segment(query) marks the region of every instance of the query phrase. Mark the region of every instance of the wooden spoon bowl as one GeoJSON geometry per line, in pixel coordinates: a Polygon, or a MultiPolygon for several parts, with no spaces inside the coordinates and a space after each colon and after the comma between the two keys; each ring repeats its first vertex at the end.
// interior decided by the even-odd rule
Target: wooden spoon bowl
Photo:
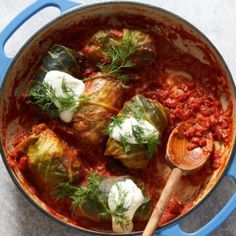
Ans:
{"type": "Polygon", "coordinates": [[[172,132],[168,140],[166,152],[166,159],[168,163],[172,168],[177,167],[186,173],[193,172],[198,170],[202,168],[206,163],[213,149],[213,138],[211,133],[209,132],[205,135],[204,139],[205,141],[205,145],[201,147],[197,146],[193,147],[190,139],[186,137],[185,132],[188,129],[193,126],[193,122],[185,122],[178,125],[172,132]]]}

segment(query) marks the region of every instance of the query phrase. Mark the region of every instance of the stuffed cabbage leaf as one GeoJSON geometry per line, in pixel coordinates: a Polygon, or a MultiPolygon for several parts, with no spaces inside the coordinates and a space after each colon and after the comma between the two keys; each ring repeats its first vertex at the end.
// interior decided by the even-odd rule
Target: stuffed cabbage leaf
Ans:
{"type": "Polygon", "coordinates": [[[124,102],[125,96],[127,89],[122,86],[122,84],[112,79],[106,79],[103,75],[99,73],[95,75],[95,79],[88,80],[86,83],[86,89],[80,102],[72,121],[73,123],[73,129],[79,139],[80,139],[81,143],[93,145],[89,147],[97,150],[97,148],[100,144],[105,143],[106,139],[104,134],[104,130],[109,123],[112,117],[118,113],[124,102]]]}
{"type": "Polygon", "coordinates": [[[86,58],[92,62],[97,63],[106,62],[112,60],[112,51],[118,52],[123,55],[127,55],[127,60],[130,60],[132,64],[135,68],[146,66],[151,64],[154,60],[156,55],[155,52],[155,46],[152,37],[147,33],[139,30],[129,29],[124,28],[123,30],[101,30],[94,34],[90,39],[87,45],[84,49],[84,53],[86,58]]]}
{"type": "Polygon", "coordinates": [[[70,147],[67,143],[59,139],[53,131],[48,128],[45,124],[40,124],[33,127],[32,133],[25,139],[17,145],[17,150],[27,155],[28,159],[28,167],[27,167],[33,182],[37,185],[38,188],[42,190],[53,191],[54,187],[61,183],[65,182],[74,183],[78,183],[83,175],[83,170],[82,165],[77,156],[78,156],[77,152],[74,148],[70,147]]]}
{"type": "Polygon", "coordinates": [[[80,73],[81,54],[67,47],[60,45],[54,44],[50,49],[44,57],[41,62],[38,72],[36,76],[36,81],[43,81],[43,80],[45,76],[48,71],[56,70],[68,73],[76,77],[79,77],[80,73]]]}
{"type": "MultiPolygon", "coordinates": [[[[168,110],[158,102],[146,98],[141,95],[135,95],[132,99],[124,104],[124,106],[115,119],[110,124],[107,129],[107,134],[110,136],[107,142],[106,147],[105,156],[112,156],[116,159],[120,160],[122,164],[131,169],[135,169],[144,168],[147,164],[150,159],[153,155],[161,141],[161,136],[168,123],[168,110]],[[124,138],[118,141],[111,137],[111,133],[115,126],[121,126],[125,119],[133,119],[133,117],[139,121],[139,119],[142,123],[147,122],[153,127],[154,127],[156,132],[150,135],[150,138],[145,140],[138,136],[139,139],[138,142],[133,142],[129,143],[123,139],[130,137],[121,137],[124,138]]],[[[132,131],[136,139],[134,131],[134,126],[132,126],[132,131]]],[[[143,134],[140,131],[139,134],[143,134]]]]}
{"type": "MultiPolygon", "coordinates": [[[[76,217],[84,217],[96,222],[111,221],[111,213],[108,206],[108,196],[112,186],[120,181],[124,181],[131,178],[129,176],[113,177],[102,177],[95,174],[90,174],[88,177],[88,181],[85,185],[79,186],[64,184],[58,185],[55,195],[61,199],[68,197],[72,200],[72,208],[76,217]]],[[[143,193],[146,198],[142,205],[138,208],[134,215],[134,220],[141,221],[145,221],[149,218],[151,211],[151,204],[149,200],[146,195],[146,190],[143,190],[143,193]]],[[[139,181],[135,181],[140,188],[143,189],[143,184],[139,181]]]]}

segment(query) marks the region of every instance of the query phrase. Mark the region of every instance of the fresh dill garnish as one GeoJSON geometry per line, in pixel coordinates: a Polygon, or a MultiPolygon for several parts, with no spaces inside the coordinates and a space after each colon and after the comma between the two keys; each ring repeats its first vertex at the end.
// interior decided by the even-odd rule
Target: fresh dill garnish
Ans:
{"type": "Polygon", "coordinates": [[[140,144],[144,144],[147,145],[147,151],[146,149],[147,157],[150,158],[151,158],[153,154],[156,150],[157,145],[160,144],[160,140],[158,138],[157,133],[155,133],[155,132],[147,136],[146,137],[142,126],[138,125],[134,125],[133,127],[132,125],[132,131],[136,141],[140,144]]]}
{"type": "Polygon", "coordinates": [[[116,126],[121,127],[121,125],[123,122],[125,118],[124,116],[118,116],[116,117],[112,117],[112,120],[110,124],[105,128],[104,133],[104,134],[108,136],[112,133],[114,127],[115,128],[116,126]]]}
{"type": "Polygon", "coordinates": [[[160,139],[158,138],[156,133],[154,133],[146,137],[147,145],[147,149],[146,154],[147,152],[147,157],[150,159],[155,151],[156,151],[157,145],[160,145],[160,139]]]}
{"type": "MultiPolygon", "coordinates": [[[[127,117],[124,116],[116,116],[118,117],[114,117],[113,116],[112,121],[107,127],[104,131],[104,134],[108,136],[110,136],[112,133],[114,128],[117,127],[121,128],[121,124],[123,123],[125,118],[127,117]]],[[[131,150],[131,146],[130,145],[127,141],[127,135],[120,135],[120,141],[123,146],[123,148],[125,152],[126,153],[127,153],[131,150]]]]}
{"type": "Polygon", "coordinates": [[[111,210],[108,207],[106,211],[106,212],[103,213],[103,216],[111,215],[114,219],[116,224],[119,225],[125,231],[128,227],[130,223],[130,219],[126,216],[128,209],[129,208],[125,207],[125,203],[128,192],[122,190],[118,183],[114,184],[116,185],[118,192],[118,199],[114,193],[110,195],[111,204],[116,205],[115,209],[111,210]]]}
{"type": "Polygon", "coordinates": [[[84,186],[76,186],[69,183],[62,183],[58,185],[53,193],[53,195],[59,199],[71,198],[72,202],[72,210],[75,211],[78,207],[82,205],[88,201],[92,201],[96,202],[100,200],[99,195],[99,186],[103,178],[93,173],[90,173],[88,177],[88,184],[84,186]]]}
{"type": "Polygon", "coordinates": [[[126,134],[124,135],[120,135],[120,141],[123,147],[123,149],[126,154],[130,152],[131,150],[131,146],[129,142],[128,144],[127,138],[130,137],[126,134]]]}
{"type": "Polygon", "coordinates": [[[54,89],[53,90],[52,86],[47,83],[41,82],[39,82],[31,88],[28,93],[28,98],[27,103],[30,103],[38,106],[45,112],[49,115],[53,117],[58,117],[59,115],[59,111],[57,107],[55,106],[54,101],[55,97],[56,97],[54,89]]]}
{"type": "Polygon", "coordinates": [[[143,120],[144,116],[144,112],[139,108],[136,108],[134,111],[134,118],[138,120],[143,120]]]}
{"type": "Polygon", "coordinates": [[[145,141],[145,134],[143,129],[142,126],[138,125],[132,125],[132,133],[135,138],[136,141],[138,141],[136,142],[140,144],[145,143],[146,139],[145,141]]]}
{"type": "Polygon", "coordinates": [[[87,186],[83,186],[77,187],[77,189],[71,197],[72,199],[72,209],[75,211],[79,206],[83,204],[87,201],[91,201],[91,200],[95,201],[95,202],[99,200],[99,186],[102,180],[103,179],[95,174],[91,173],[88,178],[88,184],[87,186]]]}
{"type": "Polygon", "coordinates": [[[77,188],[77,187],[72,185],[68,183],[60,183],[57,187],[53,193],[53,195],[57,197],[57,199],[62,200],[63,200],[71,196],[76,192],[77,188]]]}
{"type": "Polygon", "coordinates": [[[60,112],[68,109],[71,108],[75,107],[78,99],[78,97],[71,88],[68,87],[66,83],[65,79],[63,79],[62,82],[61,86],[64,96],[56,96],[55,101],[57,101],[60,105],[59,112],[60,110],[60,112]]]}
{"type": "Polygon", "coordinates": [[[74,93],[72,89],[68,87],[65,80],[63,78],[62,82],[61,87],[64,96],[57,96],[54,89],[53,88],[49,83],[42,81],[44,82],[39,82],[32,87],[29,91],[28,94],[28,99],[27,103],[30,103],[39,106],[44,112],[53,117],[58,117],[60,112],[64,111],[68,109],[76,109],[76,105],[78,100],[78,96],[74,93]],[[59,109],[55,104],[55,103],[59,104],[59,109]]]}
{"type": "Polygon", "coordinates": [[[142,107],[137,106],[132,103],[128,104],[127,104],[124,110],[124,114],[128,115],[132,115],[135,119],[139,120],[143,120],[144,118],[144,113],[142,109],[140,108],[142,107]]]}
{"type": "Polygon", "coordinates": [[[110,61],[109,63],[100,63],[97,65],[102,72],[103,74],[107,75],[114,74],[116,78],[122,81],[126,81],[130,79],[128,75],[123,73],[123,70],[127,68],[132,68],[134,65],[130,57],[135,53],[139,46],[140,45],[135,45],[132,41],[131,35],[129,33],[125,33],[120,44],[109,47],[104,50],[107,56],[109,57],[110,61]]]}

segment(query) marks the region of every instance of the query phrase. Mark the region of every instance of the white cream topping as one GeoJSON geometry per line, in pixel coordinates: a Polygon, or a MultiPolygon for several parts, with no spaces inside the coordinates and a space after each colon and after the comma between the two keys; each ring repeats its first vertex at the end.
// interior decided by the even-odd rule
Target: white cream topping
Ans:
{"type": "MultiPolygon", "coordinates": [[[[84,92],[85,88],[85,84],[81,80],[77,79],[70,75],[64,72],[63,72],[55,70],[47,72],[47,73],[44,79],[44,82],[46,82],[51,85],[55,92],[56,96],[59,96],[66,97],[66,95],[63,91],[62,89],[62,85],[63,79],[66,84],[67,87],[72,90],[75,95],[79,98],[80,95],[84,92]]],[[[76,99],[78,100],[76,106],[72,107],[71,107],[66,110],[61,111],[59,115],[61,120],[62,120],[67,123],[68,123],[72,120],[74,112],[74,110],[78,104],[80,99],[76,99]]],[[[61,105],[58,101],[54,101],[55,106],[60,109],[61,105]]]]}
{"type": "Polygon", "coordinates": [[[127,217],[127,224],[125,228],[116,222],[116,217],[112,215],[112,228],[114,232],[119,232],[117,233],[126,232],[132,232],[133,228],[133,217],[137,209],[143,204],[145,199],[141,190],[137,186],[131,179],[126,179],[126,180],[115,183],[111,188],[108,197],[108,205],[110,210],[113,211],[116,209],[117,205],[119,205],[122,198],[121,194],[124,194],[125,197],[123,206],[128,209],[124,214],[124,217],[127,217]]]}
{"type": "Polygon", "coordinates": [[[138,143],[133,133],[133,126],[137,126],[141,127],[144,133],[143,138],[147,137],[154,134],[154,132],[158,136],[159,134],[155,127],[147,121],[145,120],[138,120],[132,117],[127,117],[129,118],[125,118],[121,124],[114,127],[111,132],[110,137],[119,142],[121,141],[121,137],[126,137],[127,143],[133,144],[137,144],[138,143]]]}

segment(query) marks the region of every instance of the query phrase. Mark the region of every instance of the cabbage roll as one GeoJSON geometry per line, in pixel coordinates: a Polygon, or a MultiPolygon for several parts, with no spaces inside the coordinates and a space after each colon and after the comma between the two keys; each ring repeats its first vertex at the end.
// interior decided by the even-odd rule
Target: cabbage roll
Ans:
{"type": "Polygon", "coordinates": [[[155,51],[155,46],[152,37],[147,33],[139,30],[129,29],[125,29],[121,30],[101,30],[94,34],[89,41],[87,46],[84,49],[84,53],[86,58],[91,61],[96,63],[105,62],[111,60],[111,51],[119,51],[124,54],[126,54],[131,61],[132,65],[136,68],[145,66],[151,64],[155,59],[156,54],[155,51]]]}
{"type": "Polygon", "coordinates": [[[105,156],[112,156],[116,159],[120,160],[122,164],[131,169],[135,169],[144,168],[152,157],[161,141],[161,136],[167,125],[168,121],[168,110],[158,102],[146,98],[141,95],[135,95],[132,99],[124,104],[124,106],[115,119],[111,122],[106,130],[106,132],[109,136],[106,146],[105,156]]]}
{"type": "Polygon", "coordinates": [[[44,124],[40,124],[33,127],[32,133],[25,139],[17,145],[17,150],[25,154],[28,158],[28,170],[33,182],[36,184],[39,189],[43,190],[52,191],[54,187],[61,183],[67,182],[72,183],[78,183],[83,175],[83,170],[82,165],[78,158],[78,154],[76,150],[68,145],[67,143],[57,137],[57,135],[44,124]]]}
{"type": "Polygon", "coordinates": [[[124,102],[126,91],[127,89],[122,86],[122,84],[112,79],[108,79],[104,77],[100,73],[96,74],[94,79],[88,80],[86,83],[86,89],[80,102],[78,106],[75,114],[72,121],[73,125],[73,129],[76,134],[80,139],[81,143],[87,144],[91,145],[90,148],[97,148],[100,144],[105,143],[106,139],[104,134],[104,130],[110,122],[112,117],[118,113],[124,102]]]}
{"type": "MultiPolygon", "coordinates": [[[[55,194],[59,199],[63,199],[69,197],[72,201],[72,207],[75,217],[84,217],[96,222],[111,221],[111,215],[108,209],[108,196],[112,186],[120,181],[124,181],[131,178],[129,176],[113,177],[102,177],[95,174],[90,174],[88,177],[88,182],[84,185],[78,186],[67,184],[68,183],[58,185],[55,194]]],[[[137,209],[134,215],[134,220],[141,221],[145,221],[149,218],[151,211],[151,203],[146,194],[147,190],[142,190],[143,194],[145,198],[142,205],[137,209]]],[[[143,183],[139,181],[135,180],[136,184],[141,188],[139,189],[144,189],[143,183]]]]}
{"type": "Polygon", "coordinates": [[[44,78],[47,72],[52,70],[56,70],[68,73],[76,77],[79,77],[80,71],[81,54],[69,48],[65,47],[64,46],[55,44],[50,49],[42,60],[40,65],[39,70],[36,76],[36,81],[43,81],[44,78]]]}

